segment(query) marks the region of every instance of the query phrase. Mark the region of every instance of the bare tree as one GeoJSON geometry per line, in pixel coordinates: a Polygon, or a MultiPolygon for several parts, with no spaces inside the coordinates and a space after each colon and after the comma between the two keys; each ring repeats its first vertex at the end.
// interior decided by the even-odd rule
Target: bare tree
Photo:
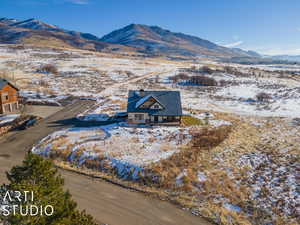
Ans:
{"type": "Polygon", "coordinates": [[[212,78],[205,76],[192,76],[190,81],[195,84],[199,85],[208,86],[217,86],[218,84],[218,82],[213,78],[212,78]]]}
{"type": "Polygon", "coordinates": [[[58,74],[58,70],[57,67],[51,64],[49,64],[42,66],[39,70],[38,68],[38,72],[43,72],[47,73],[58,74]]]}
{"type": "Polygon", "coordinates": [[[178,79],[179,80],[186,80],[190,77],[185,73],[180,73],[177,75],[178,79]]]}
{"type": "Polygon", "coordinates": [[[261,92],[256,95],[256,99],[260,102],[268,102],[271,98],[272,97],[268,94],[264,92],[261,92]]]}
{"type": "Polygon", "coordinates": [[[207,66],[203,66],[202,69],[203,72],[205,73],[212,74],[214,72],[211,68],[207,66]]]}

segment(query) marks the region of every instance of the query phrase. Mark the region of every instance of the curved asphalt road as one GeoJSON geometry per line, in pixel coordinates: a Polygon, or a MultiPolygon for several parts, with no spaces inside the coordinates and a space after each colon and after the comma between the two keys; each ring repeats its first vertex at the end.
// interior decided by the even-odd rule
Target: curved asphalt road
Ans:
{"type": "MultiPolygon", "coordinates": [[[[139,193],[125,189],[99,179],[95,179],[82,175],[62,170],[59,171],[65,179],[66,187],[71,193],[81,209],[85,209],[89,213],[100,223],[104,223],[110,225],[208,225],[211,224],[202,219],[180,209],[170,203],[151,198],[139,193]]],[[[93,102],[81,100],[67,106],[60,111],[41,121],[33,127],[23,131],[18,131],[0,138],[0,184],[7,182],[5,172],[11,169],[13,166],[21,163],[27,151],[42,138],[55,131],[64,128],[72,126],[73,118],[79,113],[85,110],[93,104],[93,102]]]]}

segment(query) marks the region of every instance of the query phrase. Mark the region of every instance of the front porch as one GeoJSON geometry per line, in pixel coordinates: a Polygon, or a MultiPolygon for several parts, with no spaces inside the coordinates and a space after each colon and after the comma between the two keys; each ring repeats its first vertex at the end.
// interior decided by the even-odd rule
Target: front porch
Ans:
{"type": "Polygon", "coordinates": [[[150,122],[149,121],[149,125],[156,126],[179,126],[181,123],[180,119],[179,121],[167,122],[152,122],[154,123],[150,122]]]}
{"type": "Polygon", "coordinates": [[[158,124],[160,123],[165,124],[169,123],[170,124],[174,123],[175,124],[180,124],[181,118],[181,116],[162,116],[156,115],[152,115],[151,114],[149,123],[158,124]]]}
{"type": "Polygon", "coordinates": [[[4,104],[1,102],[0,103],[0,114],[13,114],[19,112],[19,106],[18,101],[14,101],[16,102],[11,102],[4,104]]]}
{"type": "Polygon", "coordinates": [[[131,113],[129,114],[128,115],[128,123],[136,124],[140,124],[159,125],[167,125],[171,126],[180,125],[181,121],[181,116],[166,116],[156,115],[152,115],[137,113],[131,113]]]}

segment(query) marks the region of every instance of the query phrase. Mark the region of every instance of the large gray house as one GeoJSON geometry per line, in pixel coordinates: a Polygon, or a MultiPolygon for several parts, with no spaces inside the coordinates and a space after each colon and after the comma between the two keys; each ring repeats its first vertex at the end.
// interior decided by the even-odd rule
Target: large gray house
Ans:
{"type": "Polygon", "coordinates": [[[181,120],[182,112],[181,99],[179,91],[148,91],[140,90],[138,91],[134,90],[130,90],[128,94],[128,101],[127,105],[128,121],[129,123],[146,124],[160,124],[179,125],[181,120]]]}

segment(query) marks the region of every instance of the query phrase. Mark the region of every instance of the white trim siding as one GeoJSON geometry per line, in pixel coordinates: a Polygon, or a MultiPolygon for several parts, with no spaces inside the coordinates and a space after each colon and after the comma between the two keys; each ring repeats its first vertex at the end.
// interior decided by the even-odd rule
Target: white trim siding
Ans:
{"type": "Polygon", "coordinates": [[[149,120],[149,116],[148,113],[128,113],[128,122],[131,123],[145,123],[149,120]]]}

